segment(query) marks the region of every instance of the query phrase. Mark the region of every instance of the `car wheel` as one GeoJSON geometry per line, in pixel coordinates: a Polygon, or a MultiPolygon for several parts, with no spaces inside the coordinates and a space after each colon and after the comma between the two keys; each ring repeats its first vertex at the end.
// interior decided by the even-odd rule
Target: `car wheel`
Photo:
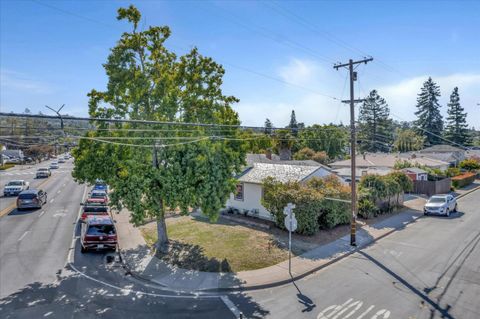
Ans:
{"type": "Polygon", "coordinates": [[[453,212],[457,212],[457,205],[456,203],[453,211],[453,212]]]}
{"type": "Polygon", "coordinates": [[[82,245],[81,247],[81,252],[82,254],[86,252],[87,251],[82,245]]]}
{"type": "Polygon", "coordinates": [[[446,213],[446,217],[450,217],[450,212],[448,208],[447,207],[446,213]]]}

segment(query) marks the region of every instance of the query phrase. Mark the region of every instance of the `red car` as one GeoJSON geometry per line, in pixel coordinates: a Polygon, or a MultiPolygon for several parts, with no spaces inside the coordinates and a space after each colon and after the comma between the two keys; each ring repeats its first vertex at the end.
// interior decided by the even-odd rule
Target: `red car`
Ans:
{"type": "Polygon", "coordinates": [[[84,223],[87,218],[87,217],[92,215],[109,216],[108,207],[105,202],[104,199],[96,198],[90,198],[85,201],[85,202],[80,204],[83,206],[81,220],[84,223]]]}
{"type": "Polygon", "coordinates": [[[117,236],[115,227],[114,223],[110,217],[106,216],[88,216],[82,228],[81,239],[81,252],[84,253],[88,250],[106,250],[104,249],[112,250],[116,251],[117,241],[117,236]]]}
{"type": "Polygon", "coordinates": [[[108,196],[105,190],[93,190],[89,193],[88,197],[89,201],[90,199],[95,200],[102,200],[105,205],[108,204],[108,196]]]}

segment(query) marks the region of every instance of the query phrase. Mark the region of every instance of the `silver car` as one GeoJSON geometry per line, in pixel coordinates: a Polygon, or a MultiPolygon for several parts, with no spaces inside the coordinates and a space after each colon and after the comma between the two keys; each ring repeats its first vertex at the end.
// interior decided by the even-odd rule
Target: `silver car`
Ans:
{"type": "Polygon", "coordinates": [[[4,188],[4,196],[15,195],[17,195],[21,192],[29,189],[29,182],[28,182],[24,180],[14,180],[7,183],[4,188]]]}
{"type": "Polygon", "coordinates": [[[451,195],[435,195],[429,198],[424,207],[424,214],[426,215],[430,214],[443,215],[449,217],[451,212],[457,212],[457,203],[455,197],[451,195]]]}

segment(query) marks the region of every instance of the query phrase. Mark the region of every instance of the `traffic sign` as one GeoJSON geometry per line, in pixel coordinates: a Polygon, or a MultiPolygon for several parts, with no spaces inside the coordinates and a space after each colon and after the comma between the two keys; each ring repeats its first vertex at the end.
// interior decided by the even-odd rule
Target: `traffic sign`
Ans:
{"type": "Polygon", "coordinates": [[[292,232],[293,232],[297,229],[298,225],[297,221],[294,214],[292,212],[291,218],[291,222],[290,224],[290,220],[288,216],[285,218],[284,222],[286,229],[292,232]],[[290,227],[291,224],[291,229],[290,227]]]}

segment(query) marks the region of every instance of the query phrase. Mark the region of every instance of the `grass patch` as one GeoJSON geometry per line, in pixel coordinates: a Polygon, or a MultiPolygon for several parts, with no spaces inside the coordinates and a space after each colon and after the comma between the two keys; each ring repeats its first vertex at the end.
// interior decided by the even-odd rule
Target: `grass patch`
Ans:
{"type": "MultiPolygon", "coordinates": [[[[257,230],[225,221],[220,221],[216,223],[211,223],[206,219],[187,216],[167,219],[168,236],[171,242],[169,255],[157,256],[164,260],[179,267],[204,271],[231,271],[235,272],[263,268],[276,264],[288,258],[288,249],[280,246],[273,235],[257,230]]],[[[142,227],[142,232],[147,244],[154,245],[157,239],[156,230],[156,223],[142,227]]]]}
{"type": "Polygon", "coordinates": [[[8,164],[0,165],[0,170],[5,170],[15,166],[15,164],[10,163],[6,163],[8,164]]]}

